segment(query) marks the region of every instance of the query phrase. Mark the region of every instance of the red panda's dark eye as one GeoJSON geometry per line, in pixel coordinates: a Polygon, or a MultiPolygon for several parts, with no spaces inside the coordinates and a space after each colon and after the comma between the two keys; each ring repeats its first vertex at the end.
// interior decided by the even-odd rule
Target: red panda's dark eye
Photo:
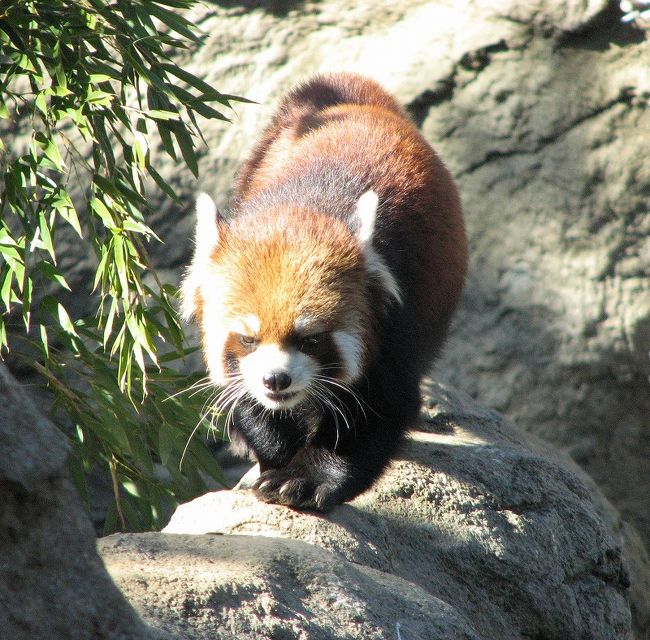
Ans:
{"type": "Polygon", "coordinates": [[[252,336],[244,335],[240,335],[240,341],[242,345],[249,349],[253,347],[257,344],[257,339],[252,336]]]}
{"type": "Polygon", "coordinates": [[[312,350],[318,347],[321,343],[323,338],[323,334],[312,334],[314,335],[307,336],[302,339],[300,350],[307,351],[312,350]]]}

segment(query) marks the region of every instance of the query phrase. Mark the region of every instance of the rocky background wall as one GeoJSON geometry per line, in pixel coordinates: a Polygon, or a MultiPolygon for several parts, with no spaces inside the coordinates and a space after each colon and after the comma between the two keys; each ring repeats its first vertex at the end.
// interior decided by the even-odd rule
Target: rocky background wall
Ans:
{"type": "Polygon", "coordinates": [[[377,78],[405,104],[459,181],[471,244],[471,269],[463,304],[435,375],[513,418],[520,426],[557,444],[589,472],[630,522],[650,541],[650,108],[650,41],[642,26],[622,23],[618,3],[599,0],[520,2],[478,0],[471,2],[409,0],[350,3],[332,0],[324,2],[219,2],[195,10],[195,21],[206,33],[205,45],[182,62],[222,91],[251,97],[260,104],[238,106],[232,124],[207,123],[204,132],[207,142],[198,185],[172,165],[158,168],[187,198],[185,213],[169,202],[161,202],[158,227],[166,243],[159,262],[175,282],[191,251],[191,200],[199,189],[209,191],[226,211],[233,174],[283,92],[299,80],[316,71],[354,70],[377,78]]]}

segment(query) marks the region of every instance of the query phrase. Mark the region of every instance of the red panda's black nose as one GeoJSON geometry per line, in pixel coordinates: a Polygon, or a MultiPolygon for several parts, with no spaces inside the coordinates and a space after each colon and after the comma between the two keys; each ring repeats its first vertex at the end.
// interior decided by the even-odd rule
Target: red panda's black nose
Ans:
{"type": "Polygon", "coordinates": [[[291,377],[286,373],[280,372],[278,373],[269,373],[263,376],[263,383],[265,387],[272,391],[277,392],[287,389],[291,384],[291,377]]]}

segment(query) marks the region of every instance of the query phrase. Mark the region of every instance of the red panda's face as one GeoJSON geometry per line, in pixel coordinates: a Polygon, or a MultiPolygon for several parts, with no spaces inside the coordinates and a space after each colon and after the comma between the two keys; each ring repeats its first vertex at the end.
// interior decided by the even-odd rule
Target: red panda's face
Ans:
{"type": "Polygon", "coordinates": [[[261,219],[236,221],[221,230],[218,245],[210,256],[210,265],[200,289],[202,307],[201,316],[205,352],[210,370],[216,382],[222,383],[238,379],[252,397],[269,409],[291,408],[314,394],[323,393],[322,380],[327,379],[348,383],[357,379],[363,368],[368,338],[368,307],[366,291],[366,268],[362,251],[352,232],[341,223],[309,212],[271,211],[261,219]]]}
{"type": "Polygon", "coordinates": [[[364,196],[371,219],[361,217],[360,231],[355,233],[341,221],[304,210],[274,210],[239,216],[230,224],[214,222],[215,210],[211,200],[198,203],[197,245],[194,261],[183,284],[185,316],[196,315],[201,327],[204,351],[211,377],[215,383],[229,387],[226,397],[235,403],[246,394],[270,410],[289,409],[307,399],[326,404],[333,385],[346,385],[357,380],[362,374],[373,329],[368,297],[369,272],[384,285],[387,295],[399,299],[399,288],[383,263],[370,248],[377,199],[372,191],[370,197],[364,196]]]}

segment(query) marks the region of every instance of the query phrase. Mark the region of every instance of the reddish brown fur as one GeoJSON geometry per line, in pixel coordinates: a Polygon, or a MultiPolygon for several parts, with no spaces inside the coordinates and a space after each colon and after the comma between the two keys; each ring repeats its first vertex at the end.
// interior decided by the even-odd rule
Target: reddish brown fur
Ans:
{"type": "MultiPolygon", "coordinates": [[[[402,435],[415,418],[420,406],[419,383],[443,343],[448,324],[461,292],[467,265],[467,246],[458,192],[445,166],[391,96],[372,80],[348,74],[316,77],[288,95],[241,170],[235,188],[233,221],[219,224],[219,241],[213,252],[207,280],[214,279],[195,299],[203,333],[225,338],[225,368],[234,373],[246,365],[257,366],[253,342],[231,334],[230,321],[253,314],[260,320],[259,343],[288,344],[288,351],[306,358],[303,342],[290,342],[297,318],[309,316],[324,324],[325,337],[317,345],[316,361],[327,366],[329,380],[320,379],[320,391],[286,410],[267,410],[258,404],[267,400],[266,390],[252,398],[242,397],[235,412],[234,430],[254,453],[263,472],[254,488],[262,499],[307,508],[328,509],[355,496],[372,484],[395,452],[402,435]],[[334,380],[354,359],[347,387],[334,380]],[[371,235],[375,198],[379,199],[371,235]],[[205,315],[213,316],[209,327],[205,315]]],[[[253,387],[266,372],[252,370],[253,387]]],[[[273,371],[270,384],[278,382],[273,371]]]]}
{"type": "Polygon", "coordinates": [[[410,256],[405,304],[416,321],[418,334],[435,333],[446,325],[462,291],[467,262],[467,246],[459,197],[452,179],[442,162],[395,101],[378,85],[371,80],[348,74],[337,74],[326,79],[349,92],[351,102],[357,99],[365,104],[346,104],[330,106],[314,114],[312,103],[327,103],[329,97],[308,91],[310,85],[290,93],[242,168],[236,186],[236,202],[241,205],[266,188],[304,173],[315,158],[323,157],[342,162],[358,175],[364,176],[379,197],[380,209],[389,210],[407,239],[410,256]]]}
{"type": "Polygon", "coordinates": [[[361,250],[343,223],[307,210],[288,209],[276,210],[271,209],[253,219],[245,217],[234,221],[230,227],[224,225],[219,244],[212,255],[219,274],[230,284],[224,304],[230,318],[253,314],[261,320],[260,342],[280,343],[294,332],[294,323],[297,318],[308,316],[318,318],[324,329],[349,329],[348,324],[355,319],[349,312],[356,311],[357,323],[370,314],[363,292],[365,272],[361,250]]]}
{"type": "Polygon", "coordinates": [[[294,89],[283,101],[247,160],[240,169],[235,186],[236,201],[244,199],[249,193],[250,184],[269,151],[284,145],[286,153],[290,153],[293,143],[311,130],[325,125],[323,109],[337,103],[337,89],[345,92],[349,97],[349,102],[355,108],[359,105],[369,105],[381,108],[384,113],[392,112],[402,117],[407,118],[399,104],[376,83],[372,81],[354,74],[340,73],[326,77],[333,89],[332,93],[323,92],[322,88],[315,88],[312,83],[294,89]],[[286,128],[287,121],[292,123],[291,129],[286,128]],[[322,110],[314,113],[314,105],[322,110]]]}

